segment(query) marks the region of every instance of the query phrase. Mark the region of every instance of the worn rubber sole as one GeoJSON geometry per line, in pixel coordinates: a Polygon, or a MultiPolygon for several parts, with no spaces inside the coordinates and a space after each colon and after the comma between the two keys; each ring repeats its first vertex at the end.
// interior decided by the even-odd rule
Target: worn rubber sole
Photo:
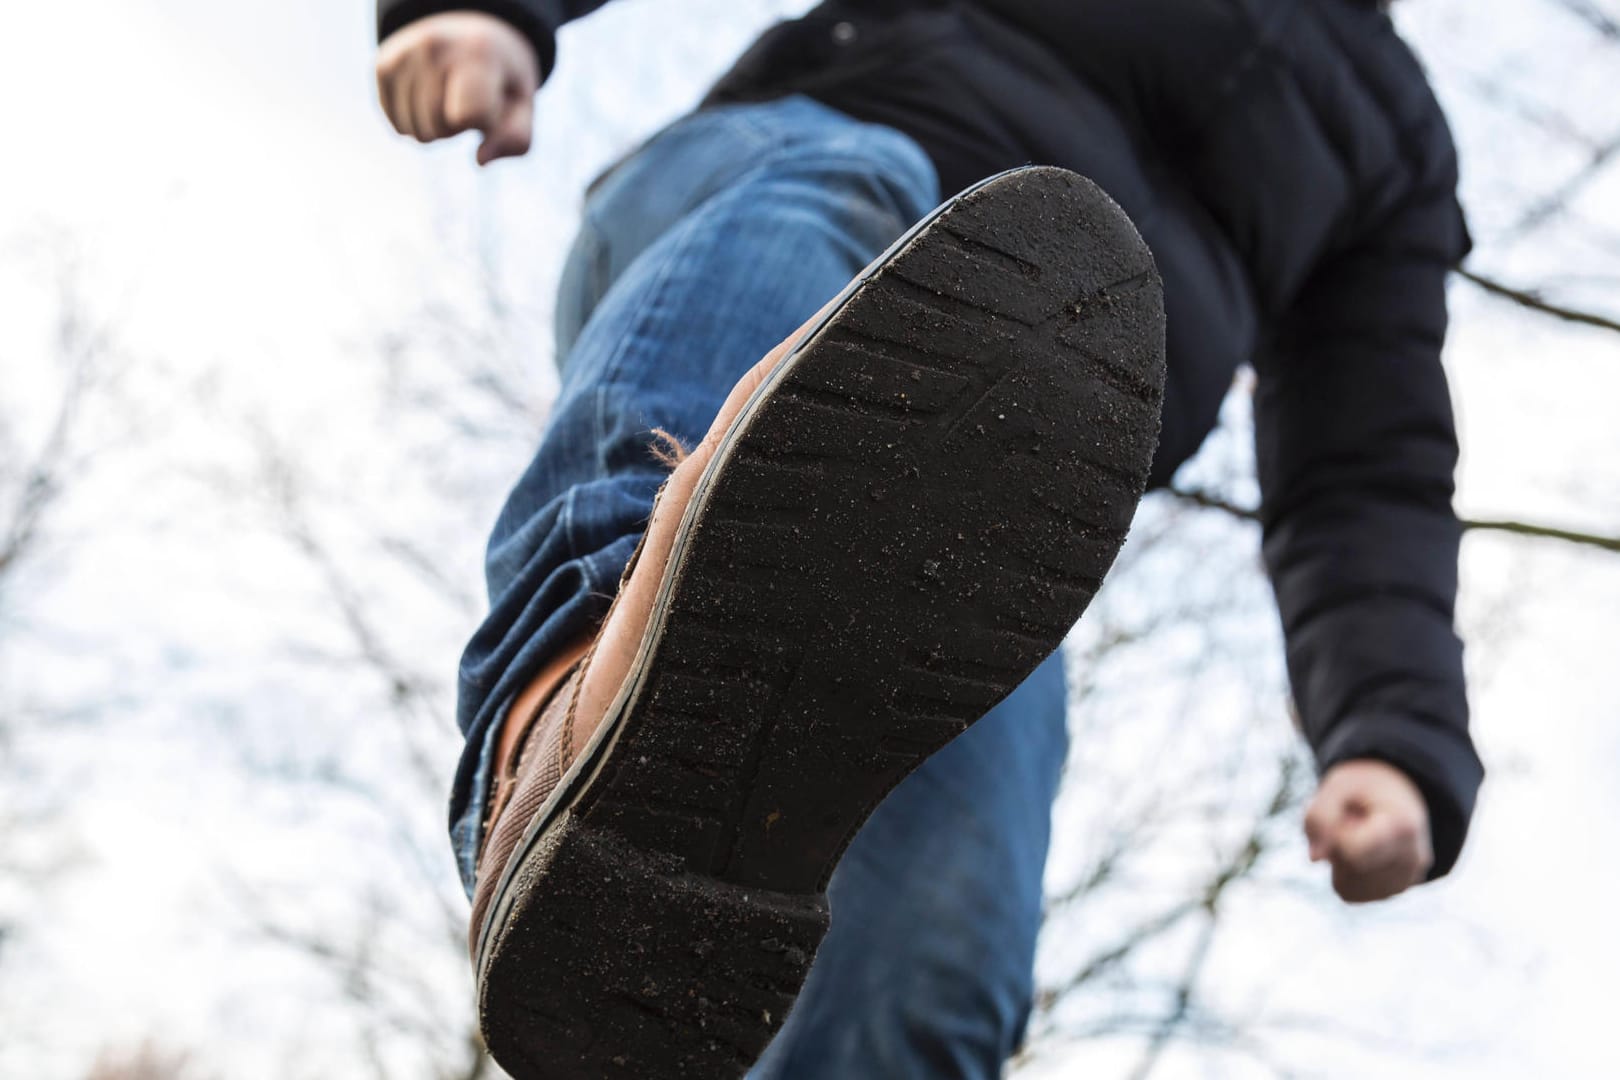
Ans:
{"type": "Polygon", "coordinates": [[[595,738],[530,828],[501,885],[479,945],[479,1012],[490,1051],[519,1080],[740,1077],[761,1053],[793,1003],[828,923],[824,887],[856,830],[901,779],[1000,701],[1054,651],[1090,601],[1125,538],[1156,446],[1163,381],[1163,294],[1150,254],[1124,213],[1092,183],[1059,169],[1029,168],[998,176],[948,202],[869,267],[754,395],[707,468],[685,513],[635,667],[595,738]]]}

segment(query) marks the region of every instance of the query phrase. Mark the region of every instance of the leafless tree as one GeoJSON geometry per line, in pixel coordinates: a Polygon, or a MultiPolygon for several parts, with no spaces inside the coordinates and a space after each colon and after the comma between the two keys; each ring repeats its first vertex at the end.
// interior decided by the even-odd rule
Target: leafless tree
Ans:
{"type": "Polygon", "coordinates": [[[302,960],[326,982],[351,1034],[344,1054],[381,1080],[420,1076],[441,1080],[477,1080],[501,1075],[482,1045],[472,1014],[472,985],[466,956],[468,907],[447,851],[443,815],[458,739],[453,724],[453,646],[478,617],[474,538],[493,510],[440,467],[447,445],[472,453],[481,444],[525,445],[538,425],[539,406],[519,375],[508,312],[486,271],[466,263],[473,278],[471,311],[430,303],[413,324],[394,329],[355,359],[373,365],[387,423],[376,435],[391,468],[428,491],[434,518],[461,523],[458,555],[443,550],[455,540],[390,526],[360,501],[346,479],[321,473],[293,437],[262,415],[246,415],[236,427],[252,445],[250,474],[214,473],[203,476],[217,497],[245,508],[254,526],[293,554],[336,633],[320,640],[286,640],[283,650],[316,681],[347,687],[329,716],[306,717],[298,732],[354,730],[357,736],[286,764],[285,758],[244,748],[245,765],[266,783],[306,791],[313,803],[362,807],[371,855],[348,874],[323,864],[317,872],[341,875],[349,900],[341,913],[313,919],[301,898],[311,882],[297,877],[268,877],[245,865],[225,874],[243,934],[302,960]],[[418,627],[445,627],[432,649],[422,648],[418,627]]]}
{"type": "MultiPolygon", "coordinates": [[[[67,785],[63,772],[52,764],[49,746],[54,729],[96,713],[96,703],[40,696],[21,675],[26,649],[39,645],[38,602],[69,555],[69,544],[53,527],[60,512],[103,458],[128,433],[109,415],[128,362],[108,323],[97,315],[83,289],[81,270],[60,237],[26,252],[29,266],[40,268],[48,308],[43,311],[41,353],[0,358],[0,366],[20,377],[7,379],[0,397],[0,778],[0,883],[26,884],[36,894],[75,863],[77,852],[70,833],[55,826],[67,785]]],[[[9,944],[27,928],[24,913],[0,903],[0,962],[9,944]]],[[[0,896],[18,895],[15,890],[0,890],[0,896]]]]}

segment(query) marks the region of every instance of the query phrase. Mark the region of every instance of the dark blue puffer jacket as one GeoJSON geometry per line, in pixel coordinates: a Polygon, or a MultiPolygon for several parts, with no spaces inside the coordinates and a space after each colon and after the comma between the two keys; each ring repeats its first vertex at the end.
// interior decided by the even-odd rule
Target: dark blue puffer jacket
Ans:
{"type": "MultiPolygon", "coordinates": [[[[766,33],[717,87],[710,101],[761,99],[802,91],[862,119],[889,124],[914,136],[932,155],[946,192],[1027,161],[1064,166],[1094,178],[1130,212],[1154,251],[1167,287],[1169,367],[1164,430],[1154,480],[1162,485],[1205,439],[1238,366],[1251,362],[1257,374],[1255,411],[1265,556],[1281,611],[1296,704],[1320,766],[1369,756],[1396,764],[1417,781],[1429,803],[1438,877],[1458,858],[1483,772],[1468,735],[1461,644],[1452,629],[1460,530],[1451,506],[1458,444],[1440,353],[1446,330],[1445,277],[1467,249],[1452,138],[1424,75],[1375,0],[835,0],[766,33]]],[[[508,17],[534,42],[549,73],[557,28],[606,0],[379,0],[382,33],[432,11],[475,8],[508,17]]]]}

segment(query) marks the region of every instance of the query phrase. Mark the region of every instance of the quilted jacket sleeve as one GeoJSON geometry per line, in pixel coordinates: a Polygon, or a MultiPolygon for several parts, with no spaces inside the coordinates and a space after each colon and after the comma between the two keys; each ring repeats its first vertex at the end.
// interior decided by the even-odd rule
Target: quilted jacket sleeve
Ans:
{"type": "Polygon", "coordinates": [[[1466,236],[1451,188],[1416,197],[1316,271],[1287,315],[1272,346],[1257,363],[1256,440],[1263,499],[1264,555],[1283,617],[1290,676],[1300,717],[1321,769],[1352,758],[1378,758],[1401,768],[1421,789],[1429,806],[1438,877],[1452,869],[1463,843],[1484,770],[1470,740],[1460,641],[1453,628],[1460,529],[1451,504],[1458,447],[1448,389],[1440,358],[1447,322],[1445,287],[1448,270],[1467,248],[1466,236]]]}

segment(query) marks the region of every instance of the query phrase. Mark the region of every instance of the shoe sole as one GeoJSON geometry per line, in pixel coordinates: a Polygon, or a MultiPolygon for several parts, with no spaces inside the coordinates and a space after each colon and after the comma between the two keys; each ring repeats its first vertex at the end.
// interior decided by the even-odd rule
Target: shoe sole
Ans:
{"type": "Polygon", "coordinates": [[[531,825],[498,890],[479,945],[479,1012],[489,1050],[519,1080],[741,1076],[763,1051],[795,999],[829,921],[824,888],[856,830],[898,782],[1007,695],[1059,646],[1098,588],[1129,528],[1156,445],[1164,379],[1162,290],[1151,256],[1125,214],[1095,185],[1061,169],[1027,168],[993,178],[946,203],[865,271],[754,395],[714,455],[687,506],[635,666],[591,744],[531,825]]]}

